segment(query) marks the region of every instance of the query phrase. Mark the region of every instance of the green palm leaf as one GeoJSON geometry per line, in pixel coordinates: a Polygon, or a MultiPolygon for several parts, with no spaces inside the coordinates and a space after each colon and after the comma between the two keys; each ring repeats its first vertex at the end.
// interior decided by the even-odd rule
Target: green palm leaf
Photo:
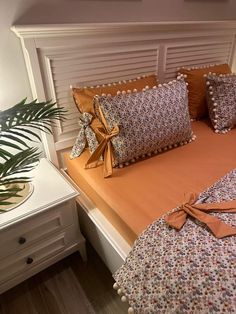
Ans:
{"type": "Polygon", "coordinates": [[[31,181],[31,178],[26,174],[36,166],[40,158],[40,153],[38,153],[36,148],[30,148],[28,144],[30,142],[41,141],[38,131],[49,133],[51,133],[51,126],[55,126],[56,121],[64,121],[66,110],[60,107],[56,107],[54,103],[50,101],[42,102],[38,102],[35,100],[27,104],[25,99],[13,107],[1,112],[0,113],[0,212],[4,212],[1,206],[11,204],[8,200],[11,197],[20,197],[19,191],[23,190],[16,185],[19,183],[26,183],[31,181]]]}
{"type": "Polygon", "coordinates": [[[26,140],[31,141],[40,140],[39,135],[33,130],[39,130],[43,132],[51,133],[51,129],[50,126],[56,121],[65,119],[64,114],[65,116],[66,110],[60,107],[55,107],[55,104],[50,101],[44,102],[36,102],[36,99],[30,103],[26,103],[26,98],[13,107],[6,110],[0,113],[0,149],[2,145],[20,150],[22,146],[28,147],[26,140]]]}
{"type": "MultiPolygon", "coordinates": [[[[0,185],[2,185],[6,184],[5,180],[10,179],[14,176],[18,174],[18,173],[31,171],[35,166],[39,160],[40,154],[41,153],[38,153],[36,148],[30,148],[19,152],[3,163],[0,163],[0,185]]],[[[18,180],[22,178],[16,177],[17,181],[18,180]]]]}

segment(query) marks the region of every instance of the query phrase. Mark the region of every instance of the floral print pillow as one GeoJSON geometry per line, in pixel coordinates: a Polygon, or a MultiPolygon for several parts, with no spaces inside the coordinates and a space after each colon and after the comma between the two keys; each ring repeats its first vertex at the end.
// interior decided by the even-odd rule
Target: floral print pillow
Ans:
{"type": "Polygon", "coordinates": [[[234,74],[223,75],[209,74],[207,77],[207,100],[210,118],[216,133],[226,133],[233,128],[236,124],[236,75],[234,74]]]}
{"type": "Polygon", "coordinates": [[[147,88],[140,92],[121,92],[115,97],[108,96],[97,97],[95,104],[95,111],[99,117],[99,111],[99,105],[107,122],[109,129],[113,129],[114,125],[119,125],[120,133],[111,139],[114,151],[115,165],[122,166],[130,162],[134,162],[136,159],[148,156],[191,142],[194,138],[192,133],[188,108],[188,97],[186,84],[181,76],[178,79],[167,84],[160,85],[151,89],[147,88]]]}

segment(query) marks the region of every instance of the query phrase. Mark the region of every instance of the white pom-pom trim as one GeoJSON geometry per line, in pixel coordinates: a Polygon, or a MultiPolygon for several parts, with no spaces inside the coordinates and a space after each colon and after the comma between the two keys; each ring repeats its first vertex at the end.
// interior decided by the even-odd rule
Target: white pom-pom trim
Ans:
{"type": "Polygon", "coordinates": [[[129,307],[128,310],[128,314],[133,314],[134,313],[134,309],[131,307],[129,307]]]}
{"type": "Polygon", "coordinates": [[[118,295],[122,295],[123,293],[122,289],[120,287],[117,291],[117,292],[118,295]]]}
{"type": "Polygon", "coordinates": [[[209,72],[208,76],[209,75],[210,76],[214,76],[222,78],[229,77],[235,77],[235,73],[222,74],[218,74],[209,72]]]}
{"type": "Polygon", "coordinates": [[[74,88],[78,88],[85,89],[89,88],[93,89],[94,88],[107,87],[107,86],[109,87],[113,85],[114,86],[118,85],[119,84],[123,84],[129,82],[134,82],[142,78],[148,78],[149,76],[156,75],[154,72],[153,74],[143,75],[139,76],[135,78],[126,80],[120,81],[109,83],[105,83],[101,85],[95,85],[87,87],[87,86],[80,87],[75,85],[75,86],[70,85],[70,89],[74,88]]]}
{"type": "Polygon", "coordinates": [[[115,165],[117,166],[115,167],[123,168],[124,166],[128,166],[132,163],[136,162],[137,161],[141,158],[142,159],[146,159],[144,158],[150,157],[153,155],[155,155],[169,150],[175,148],[179,146],[182,146],[187,144],[190,143],[196,139],[196,135],[192,134],[191,138],[188,139],[179,143],[176,143],[171,145],[165,146],[167,147],[160,148],[151,152],[149,152],[140,156],[135,157],[128,161],[122,164],[115,165]]]}
{"type": "Polygon", "coordinates": [[[179,69],[176,70],[178,71],[182,69],[187,69],[188,71],[198,69],[204,69],[219,65],[221,65],[221,63],[217,63],[215,64],[211,64],[199,66],[195,66],[189,67],[185,68],[187,67],[182,67],[179,69]]]}
{"type": "Polygon", "coordinates": [[[119,287],[117,283],[115,282],[113,285],[113,289],[118,290],[119,287]]]}
{"type": "MultiPolygon", "coordinates": [[[[176,81],[178,80],[173,80],[171,81],[167,82],[169,83],[158,84],[158,88],[157,86],[153,86],[152,89],[156,89],[162,87],[168,87],[174,83],[178,82],[176,81]]],[[[124,95],[129,94],[133,92],[134,93],[138,92],[138,90],[137,89],[133,89],[133,91],[129,90],[125,91],[126,90],[121,91],[117,91],[116,94],[117,95],[122,95],[120,94],[124,95]]],[[[151,88],[148,85],[146,86],[141,90],[144,92],[150,89],[151,88]]],[[[106,97],[111,97],[111,94],[106,95],[104,92],[102,95],[103,97],[108,96],[106,97]]],[[[183,78],[185,76],[181,74],[177,79],[179,80],[183,78]]],[[[118,81],[118,84],[122,84],[121,80],[119,83],[118,81]]],[[[188,85],[188,83],[185,84],[188,85]]]]}

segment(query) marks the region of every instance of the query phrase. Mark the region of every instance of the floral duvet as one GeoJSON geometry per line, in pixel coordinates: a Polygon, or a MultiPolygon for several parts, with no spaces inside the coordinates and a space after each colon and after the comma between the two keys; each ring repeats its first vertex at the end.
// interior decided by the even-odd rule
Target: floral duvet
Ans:
{"type": "MultiPolygon", "coordinates": [[[[162,314],[180,313],[194,313],[198,314],[209,313],[236,313],[236,236],[229,236],[219,239],[212,234],[205,225],[190,217],[179,232],[166,224],[164,216],[150,225],[138,238],[124,264],[113,276],[116,282],[115,286],[123,297],[127,298],[130,305],[129,312],[134,313],[162,314]]],[[[226,175],[207,190],[199,195],[198,203],[217,203],[236,199],[236,169],[226,175]]],[[[236,227],[236,213],[218,213],[210,213],[228,224],[236,227]]]]}

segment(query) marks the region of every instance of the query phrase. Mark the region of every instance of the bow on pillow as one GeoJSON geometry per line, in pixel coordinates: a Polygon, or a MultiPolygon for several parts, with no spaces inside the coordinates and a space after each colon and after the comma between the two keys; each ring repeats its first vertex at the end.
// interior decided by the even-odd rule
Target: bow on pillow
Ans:
{"type": "Polygon", "coordinates": [[[111,130],[110,130],[107,123],[102,111],[100,107],[98,107],[99,112],[100,114],[101,120],[104,126],[104,128],[98,128],[97,131],[102,139],[102,140],[99,144],[99,145],[90,157],[85,166],[85,168],[92,168],[97,166],[100,157],[103,156],[104,162],[104,178],[108,177],[112,175],[112,170],[114,163],[114,154],[112,145],[111,141],[112,137],[116,136],[119,132],[119,128],[120,127],[116,126],[111,130]]]}
{"type": "Polygon", "coordinates": [[[217,238],[222,238],[228,236],[236,235],[236,227],[227,224],[218,218],[214,216],[207,214],[207,212],[215,212],[232,213],[236,213],[236,200],[217,203],[202,203],[196,204],[198,196],[192,193],[189,200],[180,206],[178,210],[171,213],[165,218],[166,223],[172,227],[178,230],[182,228],[186,221],[188,215],[192,217],[205,224],[217,238]]]}
{"type": "Polygon", "coordinates": [[[80,128],[79,133],[77,137],[74,145],[71,152],[70,157],[72,159],[73,159],[80,156],[84,150],[86,146],[87,142],[91,152],[94,152],[98,146],[98,142],[95,134],[91,127],[90,127],[93,117],[90,113],[85,112],[85,113],[80,114],[78,123],[80,128]]]}

